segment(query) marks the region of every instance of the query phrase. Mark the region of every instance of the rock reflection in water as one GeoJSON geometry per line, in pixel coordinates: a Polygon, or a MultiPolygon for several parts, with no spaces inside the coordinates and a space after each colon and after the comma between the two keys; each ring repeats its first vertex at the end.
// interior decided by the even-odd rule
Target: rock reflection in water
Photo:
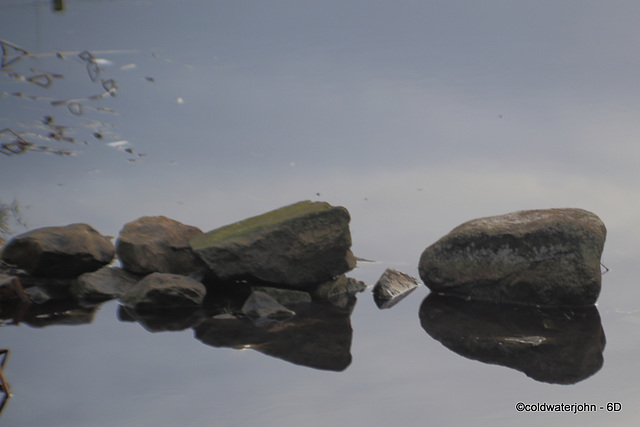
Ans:
{"type": "Polygon", "coordinates": [[[213,316],[194,328],[196,338],[206,344],[215,347],[229,347],[238,349],[249,348],[292,363],[322,370],[344,371],[351,364],[351,354],[352,328],[350,322],[350,310],[341,309],[327,303],[314,302],[296,308],[296,316],[284,322],[258,323],[228,315],[213,316]]]}
{"type": "Polygon", "coordinates": [[[30,326],[39,328],[54,325],[81,325],[93,323],[96,307],[81,307],[76,301],[70,300],[50,300],[41,304],[17,304],[13,302],[4,302],[0,304],[0,322],[4,324],[9,324],[18,325],[22,323],[30,326]]]}
{"type": "Polygon", "coordinates": [[[138,310],[127,306],[119,305],[117,316],[121,322],[138,322],[145,329],[150,332],[154,332],[179,331],[187,329],[197,324],[204,318],[204,314],[202,310],[185,309],[186,310],[172,310],[164,312],[158,312],[138,310]]]}
{"type": "Polygon", "coordinates": [[[573,384],[583,380],[599,371],[603,364],[603,352],[605,345],[605,336],[596,306],[561,308],[548,308],[502,305],[468,301],[453,297],[447,297],[431,294],[422,303],[419,314],[422,327],[432,337],[451,350],[465,357],[486,363],[506,366],[521,371],[536,381],[560,384],[573,384]]]}

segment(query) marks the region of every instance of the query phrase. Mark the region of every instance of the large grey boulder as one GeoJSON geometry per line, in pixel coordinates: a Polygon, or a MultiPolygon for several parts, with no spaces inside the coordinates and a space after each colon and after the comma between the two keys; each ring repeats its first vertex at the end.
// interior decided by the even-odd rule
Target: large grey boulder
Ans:
{"type": "Polygon", "coordinates": [[[29,231],[13,238],[2,250],[2,261],[15,265],[35,276],[48,277],[75,277],[83,273],[94,271],[111,262],[114,256],[114,247],[111,241],[87,224],[78,223],[65,226],[45,227],[29,231]]]}
{"type": "Polygon", "coordinates": [[[123,304],[136,309],[145,310],[160,310],[168,308],[194,308],[202,305],[206,292],[205,286],[201,283],[191,278],[181,275],[165,273],[152,273],[130,288],[120,299],[123,304]]]}
{"type": "Polygon", "coordinates": [[[190,239],[197,235],[202,234],[201,230],[193,226],[186,225],[172,219],[162,216],[144,216],[126,224],[120,232],[116,244],[116,253],[124,269],[136,274],[146,274],[155,272],[179,274],[193,272],[204,266],[190,248],[188,243],[190,239]]]}
{"type": "Polygon", "coordinates": [[[420,258],[419,270],[422,280],[433,292],[460,296],[472,299],[535,305],[588,305],[596,303],[601,287],[600,261],[606,235],[605,225],[595,214],[581,209],[549,209],[521,211],[499,216],[476,219],[460,225],[425,250],[420,258]]]}
{"type": "Polygon", "coordinates": [[[219,279],[229,279],[241,277],[251,277],[268,282],[300,288],[328,280],[355,267],[355,258],[350,250],[351,240],[349,227],[350,215],[344,207],[335,207],[323,202],[303,201],[196,236],[190,240],[191,247],[219,279]]]}

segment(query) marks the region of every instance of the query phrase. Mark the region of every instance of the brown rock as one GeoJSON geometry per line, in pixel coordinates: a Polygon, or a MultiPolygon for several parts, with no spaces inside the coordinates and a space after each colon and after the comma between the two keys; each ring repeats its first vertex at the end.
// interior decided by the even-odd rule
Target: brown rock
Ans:
{"type": "Polygon", "coordinates": [[[2,250],[2,260],[22,268],[34,276],[51,277],[75,277],[86,272],[94,271],[112,261],[114,254],[114,247],[110,240],[99,233],[89,225],[80,223],[57,227],[46,227],[30,231],[14,237],[2,250]]]}
{"type": "Polygon", "coordinates": [[[177,274],[193,272],[201,269],[204,265],[192,251],[188,243],[190,239],[202,233],[200,229],[179,222],[163,216],[145,216],[126,224],[120,232],[116,244],[116,253],[124,269],[137,274],[146,274],[154,272],[171,273],[177,274]]]}

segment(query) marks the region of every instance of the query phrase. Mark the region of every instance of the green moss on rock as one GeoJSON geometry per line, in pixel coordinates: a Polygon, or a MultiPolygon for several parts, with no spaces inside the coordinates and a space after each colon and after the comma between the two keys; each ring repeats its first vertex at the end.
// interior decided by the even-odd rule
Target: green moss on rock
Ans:
{"type": "Polygon", "coordinates": [[[288,221],[306,216],[312,215],[335,208],[325,202],[313,202],[306,200],[290,205],[256,216],[234,223],[219,228],[197,236],[190,240],[190,245],[193,250],[197,250],[202,249],[220,242],[228,242],[234,240],[240,240],[251,234],[258,232],[267,231],[288,221]]]}
{"type": "Polygon", "coordinates": [[[228,279],[250,276],[268,282],[295,287],[303,287],[309,284],[328,280],[355,267],[355,260],[350,250],[351,242],[349,227],[350,215],[345,208],[332,206],[324,202],[303,201],[222,227],[192,238],[189,243],[193,250],[220,279],[228,279]]]}

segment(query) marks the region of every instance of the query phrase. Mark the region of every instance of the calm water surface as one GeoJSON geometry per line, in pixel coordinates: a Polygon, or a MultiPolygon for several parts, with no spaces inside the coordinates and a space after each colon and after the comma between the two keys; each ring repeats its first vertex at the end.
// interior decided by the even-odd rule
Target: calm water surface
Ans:
{"type": "MultiPolygon", "coordinates": [[[[351,364],[340,372],[303,367],[250,349],[214,348],[196,339],[193,329],[152,333],[140,323],[122,320],[117,301],[102,304],[91,323],[0,327],[0,347],[12,351],[4,370],[13,394],[0,415],[1,426],[240,425],[516,425],[632,425],[640,416],[640,398],[638,257],[640,253],[640,175],[638,53],[640,6],[627,2],[477,2],[197,1],[64,1],[65,11],[55,12],[47,2],[0,0],[0,38],[7,53],[0,77],[0,130],[8,128],[35,145],[26,154],[0,153],[0,202],[18,201],[26,227],[11,221],[12,233],[43,226],[87,222],[106,235],[116,236],[123,224],[144,215],[163,215],[208,230],[303,199],[323,200],[350,210],[354,253],[377,262],[360,264],[350,275],[372,286],[388,266],[415,276],[421,251],[462,221],[531,208],[580,207],[597,213],[609,228],[602,262],[608,267],[597,309],[606,340],[601,369],[572,385],[536,381],[517,370],[461,356],[430,336],[421,326],[419,312],[428,292],[424,285],[391,309],[378,310],[369,289],[361,294],[349,319],[352,330],[351,364]],[[622,405],[619,412],[564,413],[516,412],[516,403],[622,405]]],[[[0,133],[0,145],[15,141],[14,133],[0,133]]]]}

